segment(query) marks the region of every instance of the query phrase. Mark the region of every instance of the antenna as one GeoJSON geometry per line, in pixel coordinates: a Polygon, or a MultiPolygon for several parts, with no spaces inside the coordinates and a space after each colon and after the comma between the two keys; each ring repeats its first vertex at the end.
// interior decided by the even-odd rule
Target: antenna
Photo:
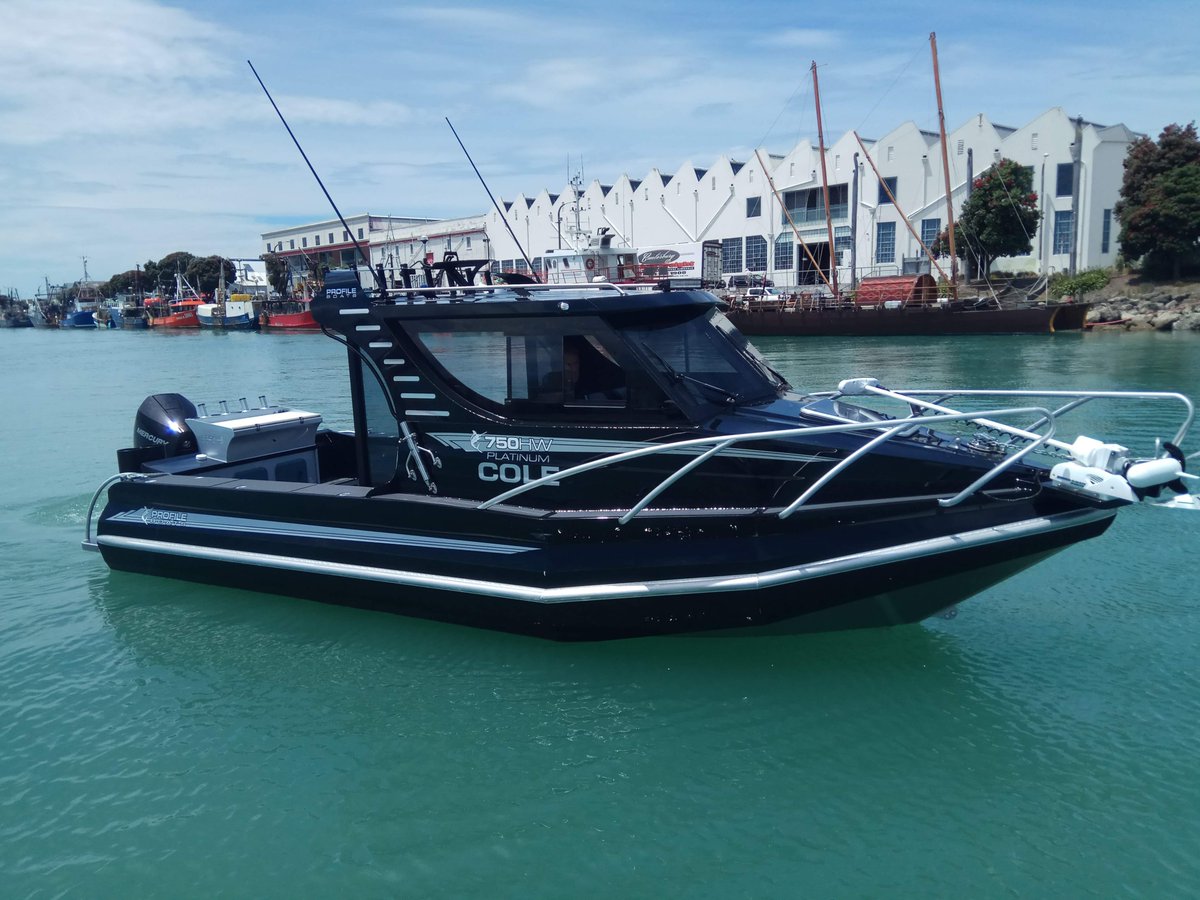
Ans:
{"type": "Polygon", "coordinates": [[[382,272],[372,269],[369,257],[355,238],[353,233],[316,171],[259,75],[250,60],[246,60],[257,80],[314,177],[362,259],[367,268],[375,276],[380,292],[386,292],[386,285],[383,280],[382,272]]]}
{"type": "Polygon", "coordinates": [[[492,202],[499,216],[528,266],[530,274],[535,272],[531,261],[517,238],[495,198],[486,183],[454,127],[447,116],[446,121],[460,146],[492,202]]]}

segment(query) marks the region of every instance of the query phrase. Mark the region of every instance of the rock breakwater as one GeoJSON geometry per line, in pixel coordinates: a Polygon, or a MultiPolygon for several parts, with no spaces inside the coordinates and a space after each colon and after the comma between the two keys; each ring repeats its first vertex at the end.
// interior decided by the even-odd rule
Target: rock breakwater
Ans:
{"type": "Polygon", "coordinates": [[[1103,290],[1078,299],[1093,304],[1086,318],[1087,324],[1114,323],[1104,327],[1130,330],[1185,331],[1200,332],[1200,283],[1152,284],[1139,284],[1126,280],[1116,280],[1103,290]]]}

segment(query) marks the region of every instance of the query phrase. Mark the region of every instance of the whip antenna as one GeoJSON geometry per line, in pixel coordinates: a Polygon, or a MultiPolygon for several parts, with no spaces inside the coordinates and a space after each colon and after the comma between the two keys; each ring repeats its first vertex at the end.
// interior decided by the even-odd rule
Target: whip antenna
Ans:
{"type": "Polygon", "coordinates": [[[386,286],[380,273],[372,269],[369,257],[355,238],[349,226],[316,171],[263,81],[249,59],[247,63],[292,140],[334,211],[368,270],[374,274],[379,290],[386,292],[386,286]]]}
{"type": "Polygon", "coordinates": [[[528,266],[530,272],[535,274],[533,265],[509,224],[504,214],[478,169],[450,120],[446,116],[446,121],[460,146],[492,202],[500,218],[528,266]]]}

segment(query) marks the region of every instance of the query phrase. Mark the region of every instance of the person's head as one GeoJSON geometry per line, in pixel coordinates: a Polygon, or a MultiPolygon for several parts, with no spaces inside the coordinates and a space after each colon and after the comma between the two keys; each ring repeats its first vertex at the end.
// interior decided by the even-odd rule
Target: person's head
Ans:
{"type": "Polygon", "coordinates": [[[578,348],[571,344],[565,344],[563,351],[563,370],[565,383],[571,385],[575,384],[578,380],[580,369],[580,357],[578,348]]]}

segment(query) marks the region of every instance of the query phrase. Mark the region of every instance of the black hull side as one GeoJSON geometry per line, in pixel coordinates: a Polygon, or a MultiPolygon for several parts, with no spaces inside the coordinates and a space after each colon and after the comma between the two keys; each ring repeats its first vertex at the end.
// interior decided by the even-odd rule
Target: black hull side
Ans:
{"type": "MultiPolygon", "coordinates": [[[[240,526],[202,524],[203,516],[230,512],[227,500],[250,494],[210,489],[189,490],[190,503],[164,504],[175,490],[125,490],[113,489],[126,500],[104,510],[97,540],[107,564],[116,569],[299,597],[560,640],[596,640],[697,631],[769,628],[787,631],[812,631],[902,624],[925,619],[1070,544],[1103,533],[1115,512],[1085,508],[1038,509],[1034,502],[987,505],[947,512],[846,505],[785,520],[757,514],[694,516],[649,514],[618,533],[611,516],[557,519],[531,511],[481,513],[466,506],[360,499],[315,505],[327,515],[310,519],[312,534],[272,533],[266,519],[240,526]],[[361,530],[364,518],[378,518],[374,537],[338,534],[351,507],[360,513],[353,526],[361,530]],[[474,533],[459,526],[462,515],[475,519],[474,533]],[[212,505],[198,512],[196,498],[205,495],[212,505]],[[466,536],[477,544],[452,547],[466,536]],[[842,522],[830,535],[830,516],[842,522]]],[[[297,518],[285,503],[278,521],[293,529],[297,518]]]]}
{"type": "Polygon", "coordinates": [[[968,334],[1044,334],[1082,329],[1088,305],[1063,305],[1040,308],[988,310],[952,310],[935,307],[916,307],[896,309],[866,309],[854,308],[786,311],[733,309],[725,313],[742,333],[751,336],[934,336],[968,334]]]}
{"type": "Polygon", "coordinates": [[[769,588],[552,603],[539,603],[429,587],[400,586],[376,581],[259,566],[106,548],[103,555],[111,568],[447,622],[562,641],[590,641],[707,631],[801,633],[908,624],[926,619],[1035,564],[1068,545],[1104,532],[1109,520],[1057,533],[1053,538],[1030,537],[998,547],[972,549],[852,571],[769,588]]]}

